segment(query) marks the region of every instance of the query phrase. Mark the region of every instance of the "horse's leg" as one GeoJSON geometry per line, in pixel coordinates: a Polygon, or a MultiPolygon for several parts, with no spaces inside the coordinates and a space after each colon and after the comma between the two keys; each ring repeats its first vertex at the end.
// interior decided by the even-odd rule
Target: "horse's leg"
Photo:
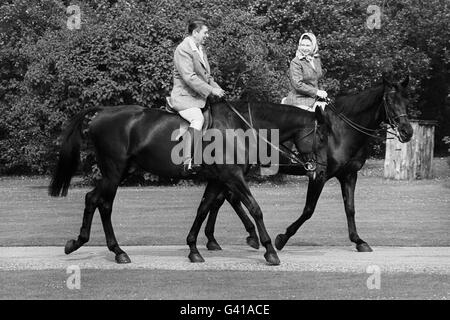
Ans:
{"type": "Polygon", "coordinates": [[[241,205],[239,199],[230,191],[224,192],[226,193],[221,193],[214,203],[212,204],[210,212],[208,216],[207,224],[205,230],[205,234],[208,239],[207,248],[210,250],[222,250],[214,237],[214,229],[218,212],[220,208],[223,204],[225,199],[228,201],[233,208],[244,225],[246,230],[250,234],[246,239],[248,245],[255,249],[259,249],[259,241],[255,226],[249,218],[244,210],[241,205]]]}
{"type": "Polygon", "coordinates": [[[131,261],[127,254],[120,248],[116,239],[111,220],[113,204],[119,183],[123,179],[124,171],[127,167],[126,160],[118,156],[117,158],[109,157],[105,159],[99,159],[99,162],[102,174],[102,178],[100,181],[98,186],[99,194],[98,206],[105,235],[108,249],[115,254],[115,259],[117,263],[130,263],[131,261]]]}
{"type": "Polygon", "coordinates": [[[99,210],[103,227],[105,234],[107,246],[109,250],[115,254],[115,259],[117,263],[130,263],[131,261],[127,254],[120,248],[116,239],[111,220],[112,211],[113,203],[115,197],[119,182],[118,180],[110,179],[102,179],[102,186],[99,204],[99,210]]]}
{"type": "Polygon", "coordinates": [[[325,184],[325,180],[314,180],[310,179],[308,186],[306,203],[301,216],[293,223],[287,228],[285,234],[279,234],[276,238],[275,245],[278,250],[282,250],[285,245],[289,239],[291,237],[295,234],[304,222],[311,218],[313,214],[318,200],[325,184]]]}
{"type": "Polygon", "coordinates": [[[250,219],[242,206],[240,201],[238,197],[231,192],[226,193],[227,200],[233,208],[244,225],[245,228],[249,235],[246,239],[247,244],[252,248],[259,249],[259,242],[258,235],[256,232],[256,227],[250,219]]]}
{"type": "Polygon", "coordinates": [[[209,211],[210,206],[216,199],[219,194],[224,190],[224,186],[221,182],[217,181],[212,181],[210,180],[207,185],[199,207],[197,211],[197,214],[193,224],[187,238],[187,243],[190,249],[189,258],[191,262],[204,262],[204,260],[200,254],[196,246],[198,234],[200,230],[201,226],[207,215],[209,211]]]}
{"type": "Polygon", "coordinates": [[[227,179],[226,184],[234,194],[239,197],[241,202],[245,205],[250,213],[254,219],[257,226],[261,244],[266,248],[266,252],[264,256],[267,262],[271,265],[279,265],[280,261],[276,252],[273,246],[269,235],[264,224],[262,212],[258,204],[251,193],[242,173],[243,172],[237,172],[233,175],[234,179],[227,179]]]}
{"type": "Polygon", "coordinates": [[[80,233],[77,240],[70,240],[66,242],[65,249],[65,253],[69,254],[73,252],[89,241],[90,233],[92,222],[93,216],[98,204],[97,205],[98,197],[98,192],[96,187],[95,189],[87,193],[85,199],[85,207],[83,217],[82,225],[80,229],[80,233]]]}
{"type": "Polygon", "coordinates": [[[206,246],[208,250],[223,250],[220,246],[214,236],[215,226],[217,215],[220,208],[223,204],[225,200],[225,192],[221,192],[214,201],[211,205],[205,229],[205,234],[208,240],[207,244],[206,246]]]}
{"type": "Polygon", "coordinates": [[[372,250],[370,246],[364,241],[360,238],[356,230],[355,217],[354,195],[357,179],[357,172],[355,171],[342,176],[338,177],[341,185],[341,189],[344,203],[347,220],[348,225],[349,237],[352,242],[356,244],[356,249],[360,252],[371,252],[372,250]]]}

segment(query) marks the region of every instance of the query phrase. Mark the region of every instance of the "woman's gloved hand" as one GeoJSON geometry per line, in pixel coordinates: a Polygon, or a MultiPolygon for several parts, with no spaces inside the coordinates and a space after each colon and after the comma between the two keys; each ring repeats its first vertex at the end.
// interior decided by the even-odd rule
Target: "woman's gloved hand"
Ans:
{"type": "Polygon", "coordinates": [[[321,99],[323,99],[327,98],[328,95],[326,91],[322,90],[318,90],[316,95],[321,99]]]}

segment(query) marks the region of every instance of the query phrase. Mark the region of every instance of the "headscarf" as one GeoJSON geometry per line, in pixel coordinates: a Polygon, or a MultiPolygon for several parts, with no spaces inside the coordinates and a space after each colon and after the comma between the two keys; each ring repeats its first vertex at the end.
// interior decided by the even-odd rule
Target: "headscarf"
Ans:
{"type": "Polygon", "coordinates": [[[296,57],[298,57],[301,61],[301,59],[305,59],[309,62],[311,62],[312,61],[314,57],[319,57],[317,41],[315,35],[312,33],[303,33],[300,38],[298,44],[297,52],[296,53],[296,57]],[[312,43],[312,51],[309,55],[305,55],[301,52],[300,48],[300,44],[304,37],[306,37],[310,39],[312,43]]]}

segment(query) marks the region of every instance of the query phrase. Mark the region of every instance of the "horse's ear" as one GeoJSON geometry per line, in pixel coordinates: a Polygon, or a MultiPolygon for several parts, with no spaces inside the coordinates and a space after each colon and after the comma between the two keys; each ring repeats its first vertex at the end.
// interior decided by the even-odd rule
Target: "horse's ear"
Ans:
{"type": "Polygon", "coordinates": [[[319,106],[318,105],[315,109],[315,117],[317,120],[319,124],[324,124],[325,122],[325,116],[323,112],[321,107],[319,106]]]}
{"type": "Polygon", "coordinates": [[[407,75],[405,79],[400,83],[403,88],[406,88],[408,86],[409,80],[409,75],[407,75]]]}

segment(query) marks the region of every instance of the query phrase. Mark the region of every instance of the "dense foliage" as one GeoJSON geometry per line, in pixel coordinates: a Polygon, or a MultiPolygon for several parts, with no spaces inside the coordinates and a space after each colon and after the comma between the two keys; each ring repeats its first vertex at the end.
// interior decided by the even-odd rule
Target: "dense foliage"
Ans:
{"type": "MultiPolygon", "coordinates": [[[[229,1],[215,0],[167,0],[151,1],[125,0],[111,1],[9,0],[0,4],[0,173],[48,173],[55,160],[58,136],[68,119],[80,110],[93,105],[139,104],[150,107],[160,107],[170,92],[172,84],[172,58],[174,47],[185,37],[186,21],[192,16],[202,16],[208,19],[210,32],[207,48],[212,71],[217,81],[228,93],[229,99],[238,98],[244,93],[253,94],[260,99],[279,101],[289,90],[287,71],[301,33],[311,31],[317,34],[326,73],[322,84],[332,95],[345,94],[372,86],[378,81],[383,71],[392,70],[412,76],[410,115],[439,120],[436,143],[439,149],[443,146],[442,136],[449,135],[450,114],[447,95],[449,91],[449,5],[447,0],[416,1],[406,0],[378,1],[382,11],[380,29],[369,29],[366,24],[368,16],[367,7],[377,1],[317,0],[270,1],[266,0],[229,1]],[[69,4],[77,4],[81,10],[81,24],[79,29],[68,29],[68,21],[74,13],[66,11],[69,4]]],[[[376,145],[374,151],[383,149],[376,145]]]]}

